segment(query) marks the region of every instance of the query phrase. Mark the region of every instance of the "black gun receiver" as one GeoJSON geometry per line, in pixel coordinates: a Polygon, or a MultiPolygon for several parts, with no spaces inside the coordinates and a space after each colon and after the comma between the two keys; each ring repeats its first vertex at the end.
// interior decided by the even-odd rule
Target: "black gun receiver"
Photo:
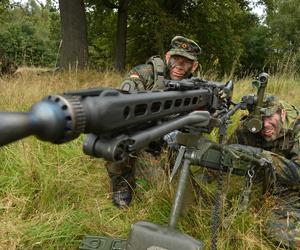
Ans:
{"type": "MultiPolygon", "coordinates": [[[[25,113],[15,112],[0,112],[0,147],[7,144],[34,134],[38,139],[58,144],[73,140],[83,133],[88,134],[83,144],[83,149],[86,154],[112,161],[124,161],[130,153],[145,148],[148,144],[170,132],[179,129],[188,134],[211,131],[214,127],[226,127],[228,118],[239,108],[229,110],[233,85],[231,81],[224,84],[206,81],[196,78],[180,81],[165,81],[166,89],[162,91],[142,91],[131,93],[116,89],[90,89],[68,92],[61,95],[50,95],[31,107],[30,111],[25,113]]],[[[138,222],[133,225],[128,241],[110,239],[106,237],[97,237],[87,236],[80,246],[81,250],[94,249],[102,250],[117,249],[137,250],[156,249],[171,249],[176,250],[183,249],[200,250],[205,246],[202,242],[182,233],[175,228],[180,214],[185,187],[188,178],[189,164],[198,164],[203,161],[199,149],[187,146],[186,150],[182,151],[183,166],[171,213],[169,226],[165,227],[148,222],[138,222]]],[[[217,162],[210,167],[219,169],[219,159],[213,159],[217,162]]],[[[223,167],[221,171],[227,171],[223,167]]]]}
{"type": "MultiPolygon", "coordinates": [[[[89,133],[83,147],[85,153],[112,161],[120,161],[125,159],[128,153],[143,148],[152,141],[176,129],[203,122],[205,126],[209,126],[210,115],[217,110],[222,109],[224,104],[218,95],[221,88],[233,88],[232,81],[225,85],[207,84],[196,87],[172,88],[170,82],[166,82],[166,91],[144,91],[133,93],[115,89],[90,89],[68,92],[61,95],[50,95],[31,107],[30,111],[26,113],[14,112],[0,112],[0,146],[4,145],[34,134],[38,139],[58,144],[67,142],[76,138],[82,133],[89,133]]],[[[179,87],[181,81],[177,81],[179,87]]]]}

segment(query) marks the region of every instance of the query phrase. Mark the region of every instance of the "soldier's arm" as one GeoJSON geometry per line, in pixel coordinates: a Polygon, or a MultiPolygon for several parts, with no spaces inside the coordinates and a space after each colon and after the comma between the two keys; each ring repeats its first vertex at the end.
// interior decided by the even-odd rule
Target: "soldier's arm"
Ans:
{"type": "MultiPolygon", "coordinates": [[[[280,155],[269,151],[263,150],[261,155],[266,158],[271,162],[272,162],[273,168],[276,174],[277,180],[283,183],[290,185],[300,185],[300,125],[295,128],[295,139],[293,147],[288,156],[280,155]]],[[[240,144],[245,145],[256,146],[251,144],[251,140],[246,136],[248,133],[242,125],[240,124],[228,141],[229,144],[237,143],[240,144]]]]}
{"type": "Polygon", "coordinates": [[[151,65],[147,64],[142,64],[144,65],[139,65],[135,67],[131,70],[130,71],[127,76],[121,84],[120,88],[123,90],[129,91],[130,92],[140,90],[148,90],[152,88],[153,84],[153,68],[151,65]]]}

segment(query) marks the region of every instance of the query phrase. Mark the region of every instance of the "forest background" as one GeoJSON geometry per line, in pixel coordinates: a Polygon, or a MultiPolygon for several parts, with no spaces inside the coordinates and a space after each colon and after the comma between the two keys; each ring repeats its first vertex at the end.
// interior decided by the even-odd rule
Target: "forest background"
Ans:
{"type": "Polygon", "coordinates": [[[201,63],[203,73],[212,72],[216,75],[243,75],[263,70],[275,73],[278,69],[279,61],[293,62],[294,71],[299,72],[300,58],[299,46],[300,42],[300,8],[297,0],[259,0],[254,4],[263,6],[265,10],[264,17],[259,17],[252,11],[253,3],[248,0],[201,1],[189,0],[156,0],[152,1],[124,0],[115,1],[101,0],[68,0],[60,1],[48,0],[43,2],[34,0],[25,1],[21,3],[5,0],[0,2],[0,54],[15,61],[19,65],[28,65],[67,68],[71,67],[96,69],[100,71],[113,69],[119,71],[144,62],[152,55],[163,55],[169,47],[170,39],[176,35],[188,36],[198,42],[202,49],[202,54],[199,59],[201,63]]]}

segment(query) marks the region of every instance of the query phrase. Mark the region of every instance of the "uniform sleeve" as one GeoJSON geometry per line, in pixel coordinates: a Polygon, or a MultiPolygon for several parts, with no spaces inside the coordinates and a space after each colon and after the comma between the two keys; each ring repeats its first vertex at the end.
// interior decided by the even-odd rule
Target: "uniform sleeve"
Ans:
{"type": "Polygon", "coordinates": [[[298,124],[294,130],[295,132],[295,140],[294,145],[290,153],[291,155],[291,160],[293,161],[300,166],[300,123],[299,126],[298,124]]]}
{"type": "Polygon", "coordinates": [[[124,80],[121,84],[120,88],[127,91],[131,92],[139,90],[148,90],[152,88],[153,86],[154,79],[153,74],[153,70],[152,66],[147,64],[142,64],[144,65],[139,65],[135,67],[129,72],[124,80]]]}

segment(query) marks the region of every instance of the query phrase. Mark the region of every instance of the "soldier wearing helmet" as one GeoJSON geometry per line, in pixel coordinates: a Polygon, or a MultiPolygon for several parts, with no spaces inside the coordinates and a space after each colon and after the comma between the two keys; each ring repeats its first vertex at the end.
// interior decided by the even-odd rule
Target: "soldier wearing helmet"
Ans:
{"type": "MultiPolygon", "coordinates": [[[[181,36],[175,36],[171,41],[170,47],[169,51],[166,52],[164,60],[156,56],[151,57],[145,64],[139,65],[133,68],[121,85],[121,89],[131,92],[138,90],[151,90],[164,89],[164,79],[179,80],[192,77],[199,65],[198,61],[198,57],[201,51],[201,50],[198,44],[192,40],[181,36]]],[[[113,192],[112,199],[114,205],[120,208],[128,207],[132,199],[132,192],[135,186],[134,170],[135,160],[137,158],[129,157],[128,161],[121,163],[107,163],[107,170],[111,180],[111,184],[113,192]]]]}
{"type": "Polygon", "coordinates": [[[231,142],[238,143],[239,150],[244,149],[245,153],[250,150],[263,157],[269,161],[273,169],[269,175],[271,190],[274,195],[275,202],[275,206],[272,211],[271,216],[267,221],[267,229],[270,236],[278,242],[293,249],[300,249],[300,121],[299,110],[285,101],[280,100],[274,96],[267,96],[261,109],[263,128],[258,134],[251,133],[244,125],[244,120],[242,120],[240,125],[235,132],[231,142]]]}

